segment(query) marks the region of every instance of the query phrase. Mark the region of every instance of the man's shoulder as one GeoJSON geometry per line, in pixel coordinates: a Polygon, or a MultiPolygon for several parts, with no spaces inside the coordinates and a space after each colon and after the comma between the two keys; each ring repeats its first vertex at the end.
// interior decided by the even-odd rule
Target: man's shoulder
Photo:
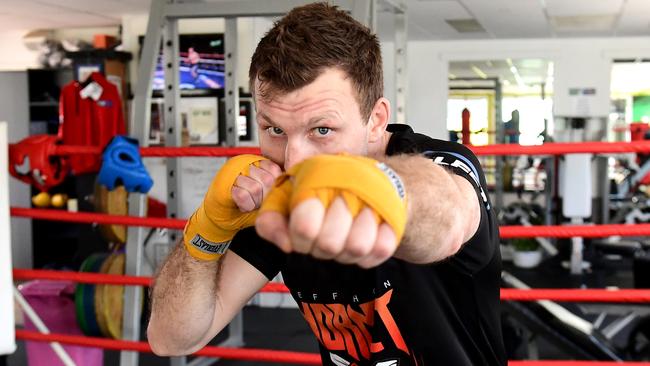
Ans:
{"type": "Polygon", "coordinates": [[[386,130],[392,134],[387,150],[388,155],[392,155],[402,153],[435,153],[439,152],[448,153],[453,153],[468,157],[473,157],[474,155],[471,150],[461,144],[431,137],[421,133],[415,132],[408,124],[389,124],[386,130]]]}

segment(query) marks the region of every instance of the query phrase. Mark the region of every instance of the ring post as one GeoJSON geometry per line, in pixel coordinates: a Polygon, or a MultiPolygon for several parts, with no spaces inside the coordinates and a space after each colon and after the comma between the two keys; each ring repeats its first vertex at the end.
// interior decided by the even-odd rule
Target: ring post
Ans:
{"type": "Polygon", "coordinates": [[[8,182],[8,155],[7,126],[7,122],[0,122],[0,173],[0,206],[0,310],[0,355],[11,354],[16,350],[15,335],[15,327],[13,293],[12,265],[10,223],[8,182]]]}

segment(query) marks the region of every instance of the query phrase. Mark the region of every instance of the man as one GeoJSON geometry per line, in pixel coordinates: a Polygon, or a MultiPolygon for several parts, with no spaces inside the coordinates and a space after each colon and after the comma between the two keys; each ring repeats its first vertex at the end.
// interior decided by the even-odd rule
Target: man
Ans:
{"type": "Polygon", "coordinates": [[[183,243],[173,251],[159,273],[152,291],[152,313],[148,331],[149,343],[158,355],[190,354],[207,344],[266,282],[280,272],[318,341],[324,365],[506,365],[499,320],[499,288],[500,262],[497,225],[484,190],[486,183],[476,158],[462,146],[416,134],[407,125],[388,125],[390,104],[383,96],[382,68],[378,40],[370,31],[336,8],[320,3],[296,8],[279,21],[260,42],[253,56],[249,76],[256,103],[262,157],[247,155],[230,159],[217,175],[203,203],[187,223],[183,243]]]}

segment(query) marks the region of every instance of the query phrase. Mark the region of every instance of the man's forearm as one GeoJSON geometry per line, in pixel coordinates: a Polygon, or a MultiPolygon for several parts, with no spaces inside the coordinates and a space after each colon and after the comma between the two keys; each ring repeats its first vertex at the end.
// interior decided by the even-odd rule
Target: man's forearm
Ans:
{"type": "Polygon", "coordinates": [[[189,256],[182,243],[175,247],[165,262],[156,278],[151,291],[151,316],[147,332],[149,341],[155,353],[162,355],[175,355],[189,353],[201,342],[208,332],[213,321],[216,306],[217,276],[220,264],[216,261],[201,261],[189,256]]]}
{"type": "Polygon", "coordinates": [[[470,234],[468,230],[480,217],[480,212],[477,212],[478,202],[475,194],[469,197],[460,192],[457,182],[450,172],[435,164],[429,159],[420,156],[408,155],[400,155],[386,158],[385,162],[399,174],[407,190],[408,218],[404,236],[395,256],[406,261],[417,263],[430,263],[444,259],[456,253],[470,234]]]}

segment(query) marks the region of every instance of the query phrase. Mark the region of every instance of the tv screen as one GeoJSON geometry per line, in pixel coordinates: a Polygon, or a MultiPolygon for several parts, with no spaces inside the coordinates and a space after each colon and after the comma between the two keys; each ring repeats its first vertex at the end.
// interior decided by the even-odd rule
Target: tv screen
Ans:
{"type": "MultiPolygon", "coordinates": [[[[181,90],[197,90],[222,89],[225,83],[224,70],[225,70],[224,53],[224,38],[223,34],[183,34],[179,36],[179,46],[180,50],[179,61],[179,86],[181,90]]],[[[154,91],[161,90],[165,87],[164,72],[161,49],[157,62],[152,87],[154,91]]],[[[140,46],[143,43],[144,37],[140,36],[140,46]]]]}

